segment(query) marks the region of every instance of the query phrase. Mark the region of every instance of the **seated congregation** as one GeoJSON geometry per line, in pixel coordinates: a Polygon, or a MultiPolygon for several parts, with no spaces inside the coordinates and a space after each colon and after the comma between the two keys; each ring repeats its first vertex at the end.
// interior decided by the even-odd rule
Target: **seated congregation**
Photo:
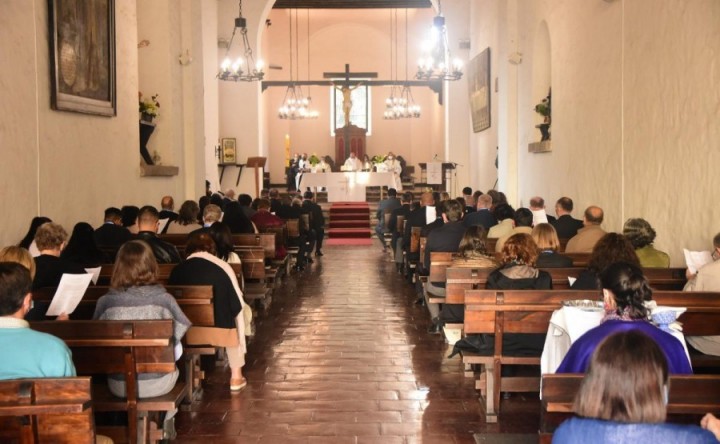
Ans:
{"type": "Polygon", "coordinates": [[[53,385],[59,389],[74,383],[70,396],[86,396],[80,407],[68,407],[68,411],[38,408],[27,410],[7,408],[0,416],[0,441],[28,433],[39,433],[40,442],[102,442],[152,442],[175,438],[174,417],[180,406],[191,403],[202,391],[201,355],[227,362],[230,374],[227,388],[236,393],[248,386],[243,371],[248,340],[253,334],[253,318],[271,302],[273,290],[285,273],[304,270],[313,262],[312,255],[321,256],[325,221],[311,191],[300,197],[280,199],[276,189],[253,201],[248,195],[240,195],[238,201],[217,194],[183,203],[179,213],[174,213],[172,197],[162,198],[162,212],[151,206],[106,209],[103,224],[94,231],[88,223],[77,223],[71,235],[60,225],[44,217],[35,217],[21,244],[0,249],[0,349],[4,350],[0,366],[0,378],[20,406],[26,380],[44,387],[38,378],[77,379],[53,385]],[[98,267],[97,283],[89,285],[75,311],[54,316],[46,314],[64,274],[85,274],[98,267]],[[60,414],[81,414],[85,429],[46,435],[47,424],[73,420],[60,414]],[[30,414],[37,419],[25,425],[25,415],[30,414]]]}
{"type": "MultiPolygon", "coordinates": [[[[719,308],[713,262],[693,275],[671,267],[668,255],[653,248],[654,230],[644,219],[628,219],[622,234],[603,231],[603,210],[596,206],[587,207],[582,221],[572,218],[573,200],[563,196],[555,205],[556,218],[546,213],[543,198],[532,198],[530,208],[513,209],[501,193],[463,191],[463,197],[453,199],[446,193],[423,193],[417,203],[413,192],[398,193],[393,188],[378,206],[376,229],[384,254],[414,289],[416,306],[427,307],[431,334],[445,333],[480,392],[486,422],[498,421],[503,400],[519,392],[543,391],[540,441],[577,442],[577,436],[593,435],[603,443],[610,434],[664,436],[672,442],[711,442],[720,438],[720,425],[714,415],[720,408],[719,308]],[[688,395],[705,392],[709,395],[695,399],[688,395]],[[690,421],[695,426],[671,424],[690,421]]],[[[298,277],[312,269],[313,256],[322,256],[325,220],[312,192],[281,196],[277,190],[264,190],[258,200],[242,193],[237,200],[217,194],[184,202],[176,215],[171,197],[162,198],[162,212],[151,206],[106,209],[103,225],[95,229],[80,221],[71,234],[48,218],[35,218],[20,245],[0,249],[0,348],[12,351],[0,364],[0,378],[18,387],[28,381],[39,384],[47,377],[81,385],[72,396],[86,400],[68,414],[81,415],[89,429],[78,429],[75,442],[94,442],[96,432],[120,442],[141,442],[175,438],[174,417],[179,408],[196,400],[202,391],[202,355],[227,363],[227,391],[239,392],[249,384],[243,373],[248,342],[253,336],[253,316],[261,316],[279,282],[294,271],[298,277]],[[99,266],[97,283],[89,287],[75,311],[54,316],[45,314],[64,274],[81,274],[99,266]]],[[[4,420],[9,434],[25,427],[15,418],[4,420]]],[[[38,405],[34,413],[40,422],[56,420],[38,405]]],[[[712,242],[720,253],[720,234],[712,242]]]]}
{"type": "MultiPolygon", "coordinates": [[[[720,374],[720,325],[717,312],[720,285],[713,285],[717,262],[706,265],[694,275],[684,269],[670,267],[670,256],[652,246],[656,233],[648,222],[638,217],[627,220],[621,233],[606,232],[602,227],[604,215],[601,207],[589,206],[580,221],[572,217],[573,200],[565,196],[555,204],[556,218],[546,212],[542,197],[530,199],[530,208],[513,209],[499,191],[491,190],[486,194],[466,188],[457,200],[438,193],[423,193],[415,204],[411,192],[382,201],[377,214],[390,214],[378,228],[383,250],[390,249],[396,268],[416,290],[416,305],[427,307],[431,334],[445,333],[446,340],[454,346],[450,357],[460,354],[468,376],[475,376],[488,423],[497,421],[501,411],[501,402],[515,392],[539,392],[543,375],[586,372],[605,338],[620,334],[644,334],[661,352],[666,375],[720,374]]],[[[717,398],[686,413],[717,412],[717,398]]],[[[611,416],[599,418],[622,422],[664,422],[664,409],[660,420],[645,421],[611,416]]],[[[714,250],[720,253],[720,234],[713,241],[714,250]]],[[[716,419],[707,417],[702,424],[717,424],[716,419]]]]}

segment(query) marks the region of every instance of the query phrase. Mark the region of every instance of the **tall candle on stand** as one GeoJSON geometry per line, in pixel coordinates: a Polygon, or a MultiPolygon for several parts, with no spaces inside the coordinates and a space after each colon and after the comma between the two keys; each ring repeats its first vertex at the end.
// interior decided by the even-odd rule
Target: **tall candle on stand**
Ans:
{"type": "Polygon", "coordinates": [[[285,134],[285,161],[286,167],[290,167],[290,138],[289,134],[285,134]]]}

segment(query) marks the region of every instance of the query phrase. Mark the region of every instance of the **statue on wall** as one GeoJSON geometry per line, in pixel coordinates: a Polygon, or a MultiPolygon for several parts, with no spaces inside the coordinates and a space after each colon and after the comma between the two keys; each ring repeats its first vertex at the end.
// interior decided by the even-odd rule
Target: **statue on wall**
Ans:
{"type": "Polygon", "coordinates": [[[551,89],[550,89],[547,96],[540,103],[535,106],[534,110],[543,117],[543,123],[535,126],[541,131],[541,141],[545,141],[550,140],[550,134],[549,130],[551,125],[551,89]]]}
{"type": "Polygon", "coordinates": [[[346,83],[341,86],[335,86],[335,88],[342,93],[343,97],[343,109],[345,120],[345,126],[350,126],[350,114],[352,107],[352,91],[356,89],[363,84],[362,82],[357,84],[353,87],[348,86],[346,83]]]}

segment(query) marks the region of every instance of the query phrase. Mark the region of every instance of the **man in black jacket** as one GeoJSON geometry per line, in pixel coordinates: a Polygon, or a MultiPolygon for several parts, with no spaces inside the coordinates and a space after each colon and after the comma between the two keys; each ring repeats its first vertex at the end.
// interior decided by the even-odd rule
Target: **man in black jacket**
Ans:
{"type": "Polygon", "coordinates": [[[571,198],[567,197],[562,197],[556,202],[555,209],[558,219],[549,222],[556,230],[559,239],[569,239],[573,237],[577,234],[578,230],[584,227],[583,221],[572,218],[571,213],[573,210],[573,202],[571,198]]]}
{"type": "Polygon", "coordinates": [[[402,216],[406,221],[410,213],[413,196],[412,192],[406,192],[402,194],[401,207],[397,208],[392,211],[388,225],[388,229],[392,234],[391,246],[394,252],[395,261],[399,270],[403,261],[401,244],[403,236],[398,231],[397,220],[398,222],[398,216],[402,216]]]}
{"type": "Polygon", "coordinates": [[[110,207],[105,210],[103,225],[97,228],[94,233],[95,242],[99,248],[111,250],[113,259],[115,254],[122,244],[129,240],[132,236],[130,232],[122,225],[122,214],[120,209],[114,207],[110,207]]]}
{"type": "Polygon", "coordinates": [[[477,197],[476,210],[466,215],[463,221],[466,228],[471,226],[482,225],[487,231],[493,226],[497,225],[497,220],[490,209],[492,205],[492,198],[489,194],[484,194],[477,197]]]}
{"type": "Polygon", "coordinates": [[[321,207],[314,201],[314,194],[311,190],[304,193],[304,198],[302,206],[305,211],[310,214],[310,228],[315,231],[316,238],[315,256],[323,256],[322,249],[322,244],[324,237],[325,218],[321,207]]]}
{"type": "Polygon", "coordinates": [[[155,256],[158,263],[177,263],[181,262],[181,257],[176,247],[159,239],[157,235],[157,231],[159,226],[159,213],[153,206],[143,206],[138,213],[138,232],[136,239],[146,241],[151,248],[155,256]]]}

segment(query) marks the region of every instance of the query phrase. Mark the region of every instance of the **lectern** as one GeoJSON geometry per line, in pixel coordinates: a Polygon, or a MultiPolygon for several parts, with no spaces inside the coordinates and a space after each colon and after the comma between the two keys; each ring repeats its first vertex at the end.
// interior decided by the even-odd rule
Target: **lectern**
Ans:
{"type": "Polygon", "coordinates": [[[255,188],[256,192],[255,197],[260,197],[260,181],[262,177],[260,170],[264,168],[267,159],[264,157],[249,157],[246,163],[246,168],[254,168],[254,178],[255,188]]]}

